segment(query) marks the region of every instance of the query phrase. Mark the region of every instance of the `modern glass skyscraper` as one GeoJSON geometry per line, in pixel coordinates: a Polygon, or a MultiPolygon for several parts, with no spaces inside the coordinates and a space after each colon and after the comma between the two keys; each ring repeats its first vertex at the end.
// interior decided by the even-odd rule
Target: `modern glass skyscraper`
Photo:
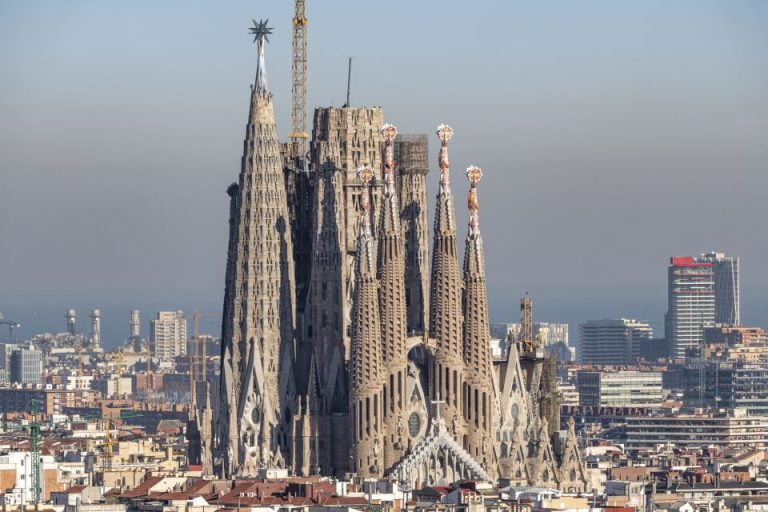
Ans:
{"type": "Polygon", "coordinates": [[[727,256],[723,253],[711,252],[700,256],[696,261],[712,263],[714,276],[715,308],[715,322],[730,325],[740,325],[740,299],[739,276],[739,258],[727,256]]]}
{"type": "Polygon", "coordinates": [[[715,325],[715,308],[714,263],[703,261],[699,258],[675,256],[671,258],[668,270],[668,309],[665,324],[666,337],[671,357],[684,357],[689,349],[698,350],[703,341],[705,327],[715,325]]]}

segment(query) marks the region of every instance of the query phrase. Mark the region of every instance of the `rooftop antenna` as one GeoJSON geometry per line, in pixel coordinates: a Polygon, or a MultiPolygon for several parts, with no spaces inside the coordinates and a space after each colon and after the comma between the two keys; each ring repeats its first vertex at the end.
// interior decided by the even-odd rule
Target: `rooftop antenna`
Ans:
{"type": "Polygon", "coordinates": [[[348,59],[348,69],[347,84],[346,97],[346,101],[342,107],[343,108],[350,108],[350,98],[351,80],[351,76],[352,58],[351,55],[348,59]]]}

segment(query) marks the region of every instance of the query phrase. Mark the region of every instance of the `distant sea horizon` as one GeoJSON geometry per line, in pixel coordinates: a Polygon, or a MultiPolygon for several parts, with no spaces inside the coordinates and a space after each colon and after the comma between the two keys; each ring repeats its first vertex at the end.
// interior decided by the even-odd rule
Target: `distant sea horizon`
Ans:
{"type": "MultiPolygon", "coordinates": [[[[130,310],[137,309],[141,311],[141,335],[149,337],[149,321],[160,311],[183,310],[188,318],[188,332],[192,334],[192,315],[195,308],[202,314],[200,320],[200,333],[220,336],[221,326],[222,293],[185,293],[144,296],[139,294],[111,295],[105,293],[46,294],[0,295],[0,311],[6,319],[19,322],[22,326],[14,331],[18,340],[31,338],[34,334],[66,332],[65,311],[71,307],[77,311],[77,332],[90,333],[90,313],[92,309],[100,309],[102,345],[106,350],[113,350],[125,341],[129,335],[130,310]]],[[[664,336],[663,320],[666,309],[666,290],[647,287],[559,287],[519,287],[528,291],[534,300],[534,321],[569,324],[569,343],[574,348],[578,342],[578,324],[589,320],[609,318],[632,318],[650,323],[655,337],[660,338],[664,336]]],[[[519,322],[519,298],[526,293],[489,285],[489,316],[492,323],[519,322]]],[[[764,308],[768,301],[768,286],[744,287],[741,294],[742,325],[768,328],[768,317],[764,308]]],[[[9,332],[7,325],[0,325],[0,341],[8,340],[9,332]]]]}

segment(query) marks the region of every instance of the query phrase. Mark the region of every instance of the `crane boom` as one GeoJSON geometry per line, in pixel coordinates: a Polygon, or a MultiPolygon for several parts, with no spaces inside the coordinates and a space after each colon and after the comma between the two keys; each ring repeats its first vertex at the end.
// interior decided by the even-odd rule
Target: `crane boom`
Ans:
{"type": "Polygon", "coordinates": [[[306,31],[308,21],[305,14],[305,0],[294,0],[293,34],[292,45],[292,124],[289,136],[293,142],[294,158],[298,169],[306,170],[306,159],[308,134],[306,130],[306,82],[307,60],[307,44],[306,31]]]}
{"type": "Polygon", "coordinates": [[[37,405],[39,401],[33,398],[30,402],[31,415],[30,432],[32,483],[32,497],[34,505],[41,503],[42,485],[40,466],[40,425],[37,418],[37,405]]]}

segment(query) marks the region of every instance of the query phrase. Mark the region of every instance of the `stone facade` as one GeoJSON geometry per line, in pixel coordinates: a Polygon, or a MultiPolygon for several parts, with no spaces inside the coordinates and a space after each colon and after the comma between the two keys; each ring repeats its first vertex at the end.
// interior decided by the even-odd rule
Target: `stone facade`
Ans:
{"type": "Polygon", "coordinates": [[[283,172],[283,166],[274,118],[272,97],[267,88],[263,44],[260,44],[256,78],[251,90],[251,101],[239,182],[230,187],[230,239],[228,252],[222,337],[220,410],[217,423],[218,436],[220,440],[218,465],[224,473],[256,476],[260,467],[283,463],[282,454],[289,450],[288,435],[295,404],[293,365],[295,330],[295,288],[291,229],[283,172]]]}
{"type": "Polygon", "coordinates": [[[270,94],[260,84],[263,54],[254,87],[240,182],[230,188],[230,233],[223,323],[221,404],[212,406],[218,413],[214,471],[226,476],[255,474],[257,468],[282,466],[299,475],[355,473],[367,477],[390,477],[415,485],[469,478],[507,478],[522,485],[546,485],[578,490],[586,487],[585,471],[572,425],[560,439],[553,362],[512,339],[504,362],[491,360],[484,252],[479,220],[478,182],[483,172],[470,166],[469,222],[461,271],[447,147],[453,131],[443,124],[438,128],[440,172],[435,210],[431,272],[427,270],[426,140],[421,136],[398,137],[395,127],[384,123],[381,108],[322,108],[315,110],[310,172],[306,179],[291,170],[286,151],[280,165],[270,94]],[[297,309],[295,296],[304,301],[297,309]]]}
{"type": "Polygon", "coordinates": [[[407,298],[407,328],[409,333],[423,333],[429,323],[428,310],[424,305],[429,304],[429,249],[428,244],[429,228],[427,218],[427,189],[426,176],[428,172],[428,140],[426,134],[418,135],[401,134],[396,137],[394,145],[394,158],[397,169],[399,199],[405,248],[405,278],[407,298]]]}

